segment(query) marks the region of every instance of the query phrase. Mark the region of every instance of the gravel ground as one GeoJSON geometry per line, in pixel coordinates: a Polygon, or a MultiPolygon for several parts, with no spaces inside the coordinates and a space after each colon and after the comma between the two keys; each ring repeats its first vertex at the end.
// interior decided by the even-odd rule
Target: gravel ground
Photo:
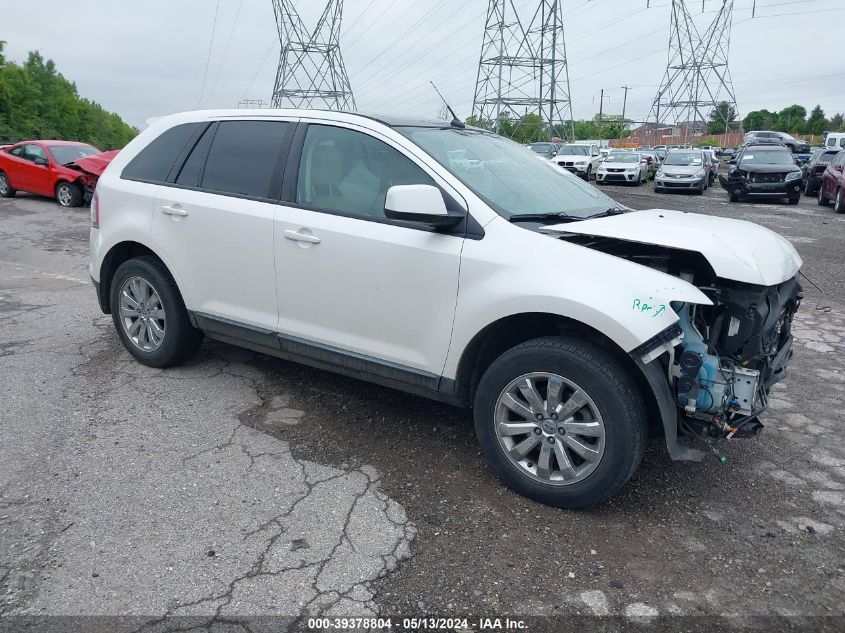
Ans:
{"type": "MultiPolygon", "coordinates": [[[[812,629],[841,630],[845,600],[845,444],[840,433],[845,399],[845,279],[840,270],[845,252],[845,218],[805,198],[798,207],[777,203],[730,204],[718,185],[703,196],[653,194],[650,184],[637,188],[606,186],[605,192],[635,209],[670,208],[756,221],[790,238],[805,260],[804,271],[827,295],[806,284],[806,298],[796,322],[797,351],[789,378],[776,387],[762,437],[730,444],[727,462],[673,463],[655,442],[629,485],[606,506],[577,512],[550,509],[512,494],[488,470],[475,443],[469,413],[400,393],[208,341],[188,366],[164,371],[140,367],[122,350],[87,281],[87,211],[62,210],[50,201],[25,196],[0,202],[0,445],[0,624],[32,622],[11,617],[39,615],[118,615],[151,618],[147,630],[165,630],[178,620],[163,621],[164,616],[193,616],[213,630],[245,630],[226,624],[242,616],[288,616],[263,631],[308,614],[544,616],[530,622],[534,630],[586,626],[577,616],[612,615],[601,624],[711,625],[715,620],[687,616],[812,616],[812,629]]],[[[763,621],[729,617],[728,628],[763,621]]],[[[787,625],[768,620],[766,631],[787,625]]]]}

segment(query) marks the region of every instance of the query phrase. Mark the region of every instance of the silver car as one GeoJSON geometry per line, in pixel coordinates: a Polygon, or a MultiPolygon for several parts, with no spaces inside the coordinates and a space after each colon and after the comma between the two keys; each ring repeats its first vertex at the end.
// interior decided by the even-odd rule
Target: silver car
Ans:
{"type": "Polygon", "coordinates": [[[596,183],[600,184],[608,182],[623,182],[637,186],[641,183],[647,181],[648,175],[648,162],[639,152],[619,150],[611,152],[601,163],[596,173],[596,183]]]}
{"type": "Polygon", "coordinates": [[[655,175],[655,192],[663,192],[668,190],[679,191],[692,191],[700,195],[709,185],[709,159],[702,150],[694,149],[676,149],[668,152],[660,168],[655,175]]]}

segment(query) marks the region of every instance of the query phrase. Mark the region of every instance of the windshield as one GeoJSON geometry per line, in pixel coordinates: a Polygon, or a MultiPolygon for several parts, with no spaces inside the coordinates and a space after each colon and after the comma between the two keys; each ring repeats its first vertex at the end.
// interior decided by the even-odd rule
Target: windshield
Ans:
{"type": "Polygon", "coordinates": [[[669,152],[663,161],[664,165],[686,166],[695,165],[702,165],[702,154],[699,152],[676,152],[669,152]]]}
{"type": "Polygon", "coordinates": [[[588,146],[578,145],[563,145],[558,152],[559,155],[579,155],[590,156],[590,149],[588,146]]]}
{"type": "Polygon", "coordinates": [[[639,163],[641,159],[638,154],[634,153],[613,152],[608,155],[604,160],[604,162],[633,163],[639,163]]]}
{"type": "Polygon", "coordinates": [[[545,154],[549,153],[552,149],[551,144],[547,143],[539,143],[533,144],[529,147],[536,153],[545,154]]]}
{"type": "Polygon", "coordinates": [[[589,217],[619,206],[616,202],[579,178],[549,161],[539,161],[523,146],[491,133],[473,129],[405,127],[397,129],[430,155],[504,217],[539,214],[561,213],[580,218],[589,217]],[[464,160],[451,159],[463,151],[464,160]]]}
{"type": "Polygon", "coordinates": [[[61,146],[49,146],[49,149],[56,163],[63,165],[84,157],[100,153],[97,149],[89,145],[63,145],[61,146]]]}
{"type": "Polygon", "coordinates": [[[746,165],[794,165],[795,163],[793,156],[789,151],[781,148],[775,149],[759,149],[755,148],[744,153],[739,164],[746,165]]]}

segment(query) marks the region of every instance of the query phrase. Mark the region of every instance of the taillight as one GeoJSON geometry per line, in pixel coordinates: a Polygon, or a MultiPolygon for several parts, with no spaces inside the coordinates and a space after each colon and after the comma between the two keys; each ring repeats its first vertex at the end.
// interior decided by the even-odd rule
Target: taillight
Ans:
{"type": "Polygon", "coordinates": [[[92,228],[99,229],[100,223],[100,210],[98,196],[97,192],[95,190],[91,203],[90,211],[91,215],[91,224],[92,228]]]}

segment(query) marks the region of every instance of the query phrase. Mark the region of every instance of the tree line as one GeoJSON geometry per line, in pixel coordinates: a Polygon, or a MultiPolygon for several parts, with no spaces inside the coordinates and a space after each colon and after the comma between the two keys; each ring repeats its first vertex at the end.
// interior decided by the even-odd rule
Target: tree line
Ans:
{"type": "Polygon", "coordinates": [[[116,114],[107,111],[94,101],[80,97],[76,85],[61,75],[52,60],[45,60],[38,51],[30,52],[25,63],[20,64],[7,60],[3,54],[5,42],[0,41],[0,142],[16,142],[22,140],[43,139],[71,140],[89,143],[103,150],[122,148],[138,134],[138,130],[127,124],[116,114]]]}

